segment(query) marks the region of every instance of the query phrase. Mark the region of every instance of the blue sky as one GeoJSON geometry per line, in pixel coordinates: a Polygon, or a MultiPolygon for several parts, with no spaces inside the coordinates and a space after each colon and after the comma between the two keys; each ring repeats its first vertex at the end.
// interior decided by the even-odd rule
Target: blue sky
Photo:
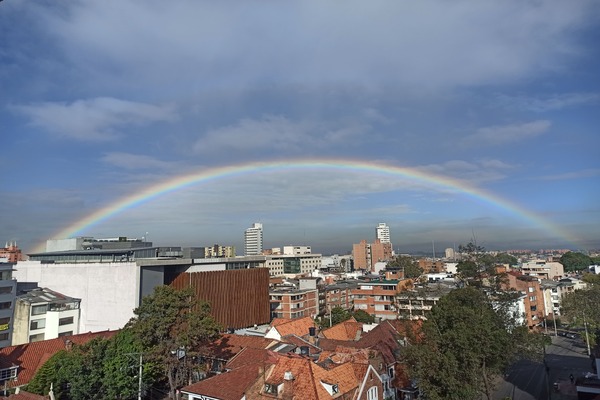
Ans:
{"type": "Polygon", "coordinates": [[[264,225],[266,247],[308,243],[317,251],[347,253],[358,239],[372,240],[377,222],[387,222],[397,251],[437,249],[468,242],[474,233],[480,243],[491,249],[572,247],[600,248],[600,164],[598,160],[600,115],[600,8],[596,1],[512,1],[280,2],[136,1],[68,2],[4,0],[0,5],[0,127],[2,142],[0,200],[0,241],[16,241],[26,252],[87,215],[159,182],[217,167],[260,161],[292,161],[300,159],[346,159],[407,168],[459,180],[506,199],[560,228],[558,234],[511,211],[452,190],[363,171],[309,171],[285,170],[252,173],[207,182],[165,195],[115,215],[78,233],[98,237],[145,236],[159,245],[203,246],[218,243],[241,247],[244,229],[259,221],[264,225]]]}

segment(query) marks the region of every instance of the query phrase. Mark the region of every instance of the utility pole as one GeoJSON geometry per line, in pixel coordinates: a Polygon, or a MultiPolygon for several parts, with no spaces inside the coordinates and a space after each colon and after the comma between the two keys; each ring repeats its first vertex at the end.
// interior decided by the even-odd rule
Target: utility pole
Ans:
{"type": "Polygon", "coordinates": [[[139,362],[138,381],[138,400],[142,400],[142,382],[143,362],[143,353],[140,352],[139,357],[139,362]]]}
{"type": "Polygon", "coordinates": [[[126,353],[125,355],[133,356],[137,356],[139,355],[138,378],[138,400],[142,400],[142,387],[143,379],[142,381],[143,367],[143,352],[137,352],[133,353],[126,353]]]}

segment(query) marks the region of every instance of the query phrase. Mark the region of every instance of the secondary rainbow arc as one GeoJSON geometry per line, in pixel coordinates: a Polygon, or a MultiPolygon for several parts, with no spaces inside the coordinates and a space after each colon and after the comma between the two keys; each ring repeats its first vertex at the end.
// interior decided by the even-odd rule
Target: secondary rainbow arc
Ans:
{"type": "MultiPolygon", "coordinates": [[[[430,186],[458,191],[484,202],[508,211],[528,221],[539,228],[549,231],[573,245],[577,242],[577,239],[549,221],[515,203],[459,180],[427,172],[417,169],[362,161],[343,159],[299,159],[283,161],[256,162],[211,168],[197,172],[189,173],[157,183],[116,201],[72,223],[54,234],[52,238],[64,238],[78,236],[83,231],[126,210],[163,195],[193,185],[240,175],[265,171],[326,169],[333,170],[342,170],[380,174],[385,174],[430,186]]],[[[40,243],[34,252],[40,252],[44,250],[44,245],[40,243]]]]}

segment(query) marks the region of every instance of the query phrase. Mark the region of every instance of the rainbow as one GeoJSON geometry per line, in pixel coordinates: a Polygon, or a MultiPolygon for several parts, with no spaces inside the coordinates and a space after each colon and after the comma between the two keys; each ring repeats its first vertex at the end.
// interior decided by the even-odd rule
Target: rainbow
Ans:
{"type": "MultiPolygon", "coordinates": [[[[414,168],[401,167],[362,161],[343,159],[298,159],[283,161],[257,162],[205,169],[199,172],[188,173],[147,187],[140,191],[118,200],[80,219],[54,234],[52,238],[66,238],[81,235],[81,232],[128,209],[132,208],[160,196],[194,185],[246,174],[274,171],[297,170],[335,170],[355,172],[365,172],[388,175],[394,178],[401,178],[421,184],[442,189],[450,189],[473,197],[480,201],[505,210],[528,221],[535,226],[550,232],[570,243],[575,244],[577,240],[550,222],[514,203],[462,181],[443,176],[437,175],[414,168]]],[[[45,244],[39,244],[34,252],[43,252],[45,244]]]]}

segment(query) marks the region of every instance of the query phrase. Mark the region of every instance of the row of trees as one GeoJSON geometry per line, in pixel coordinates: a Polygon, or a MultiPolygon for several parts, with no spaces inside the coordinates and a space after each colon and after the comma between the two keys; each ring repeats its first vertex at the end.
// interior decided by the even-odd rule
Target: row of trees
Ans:
{"type": "Polygon", "coordinates": [[[141,306],[134,310],[134,318],[111,339],[95,339],[85,345],[75,347],[69,351],[64,350],[56,354],[47,361],[28,385],[27,390],[39,394],[47,394],[52,384],[56,399],[127,399],[136,398],[140,389],[139,365],[142,365],[141,383],[145,387],[157,386],[168,389],[173,399],[177,388],[191,383],[191,377],[201,369],[196,351],[202,344],[213,340],[219,336],[221,328],[212,317],[207,303],[198,301],[192,290],[176,290],[168,286],[159,286],[153,294],[144,298],[141,306]]]}

